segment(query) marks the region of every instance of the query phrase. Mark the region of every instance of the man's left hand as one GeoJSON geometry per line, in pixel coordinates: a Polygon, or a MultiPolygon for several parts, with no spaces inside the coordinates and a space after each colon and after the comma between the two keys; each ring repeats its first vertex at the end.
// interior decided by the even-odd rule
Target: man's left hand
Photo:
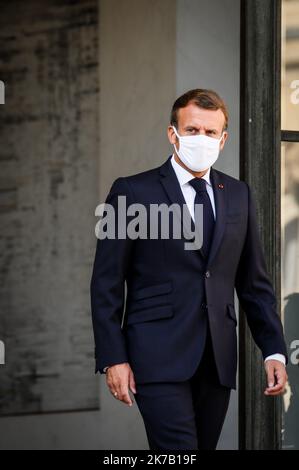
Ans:
{"type": "Polygon", "coordinates": [[[265,368],[267,376],[267,382],[268,386],[265,390],[265,395],[272,396],[283,394],[288,378],[285,365],[281,362],[276,360],[267,360],[265,363],[265,368]]]}

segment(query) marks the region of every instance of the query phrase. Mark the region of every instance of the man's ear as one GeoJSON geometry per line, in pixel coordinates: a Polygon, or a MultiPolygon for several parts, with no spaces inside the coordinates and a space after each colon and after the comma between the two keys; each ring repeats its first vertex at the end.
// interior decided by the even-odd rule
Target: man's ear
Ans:
{"type": "Polygon", "coordinates": [[[227,139],[228,139],[228,132],[226,131],[225,130],[221,141],[220,148],[221,151],[223,149],[227,139]]]}
{"type": "Polygon", "coordinates": [[[171,125],[169,125],[167,129],[168,138],[170,143],[170,144],[174,145],[172,144],[177,144],[177,137],[171,125]]]}

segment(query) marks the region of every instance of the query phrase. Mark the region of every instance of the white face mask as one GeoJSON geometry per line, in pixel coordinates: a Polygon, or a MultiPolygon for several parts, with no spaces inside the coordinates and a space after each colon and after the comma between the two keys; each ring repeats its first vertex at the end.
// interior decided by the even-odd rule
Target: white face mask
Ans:
{"type": "Polygon", "coordinates": [[[205,170],[212,166],[218,158],[220,149],[220,142],[223,136],[223,132],[219,139],[214,138],[204,135],[180,136],[174,126],[172,127],[179,140],[179,150],[177,149],[175,144],[173,144],[177,154],[182,162],[191,170],[196,172],[205,170]]]}

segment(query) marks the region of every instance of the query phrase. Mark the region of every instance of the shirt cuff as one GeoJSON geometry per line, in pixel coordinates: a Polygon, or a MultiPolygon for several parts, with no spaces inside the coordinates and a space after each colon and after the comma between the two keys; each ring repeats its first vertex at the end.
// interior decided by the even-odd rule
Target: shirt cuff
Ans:
{"type": "Polygon", "coordinates": [[[103,368],[103,372],[106,373],[106,372],[109,367],[110,366],[107,366],[103,368]]]}
{"type": "Polygon", "coordinates": [[[276,360],[283,363],[285,366],[286,364],[286,359],[284,355],[279,353],[275,354],[273,354],[269,356],[268,355],[265,359],[265,363],[268,360],[276,360]]]}

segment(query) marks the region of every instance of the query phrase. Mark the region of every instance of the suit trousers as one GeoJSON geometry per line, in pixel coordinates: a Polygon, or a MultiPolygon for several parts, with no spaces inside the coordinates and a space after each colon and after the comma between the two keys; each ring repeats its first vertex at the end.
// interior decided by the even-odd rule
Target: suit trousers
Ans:
{"type": "Polygon", "coordinates": [[[136,384],[135,400],[143,419],[150,451],[173,450],[215,450],[217,445],[229,404],[231,389],[223,386],[219,382],[211,341],[210,333],[208,329],[205,347],[202,357],[194,374],[189,380],[178,382],[163,382],[136,384]]]}

